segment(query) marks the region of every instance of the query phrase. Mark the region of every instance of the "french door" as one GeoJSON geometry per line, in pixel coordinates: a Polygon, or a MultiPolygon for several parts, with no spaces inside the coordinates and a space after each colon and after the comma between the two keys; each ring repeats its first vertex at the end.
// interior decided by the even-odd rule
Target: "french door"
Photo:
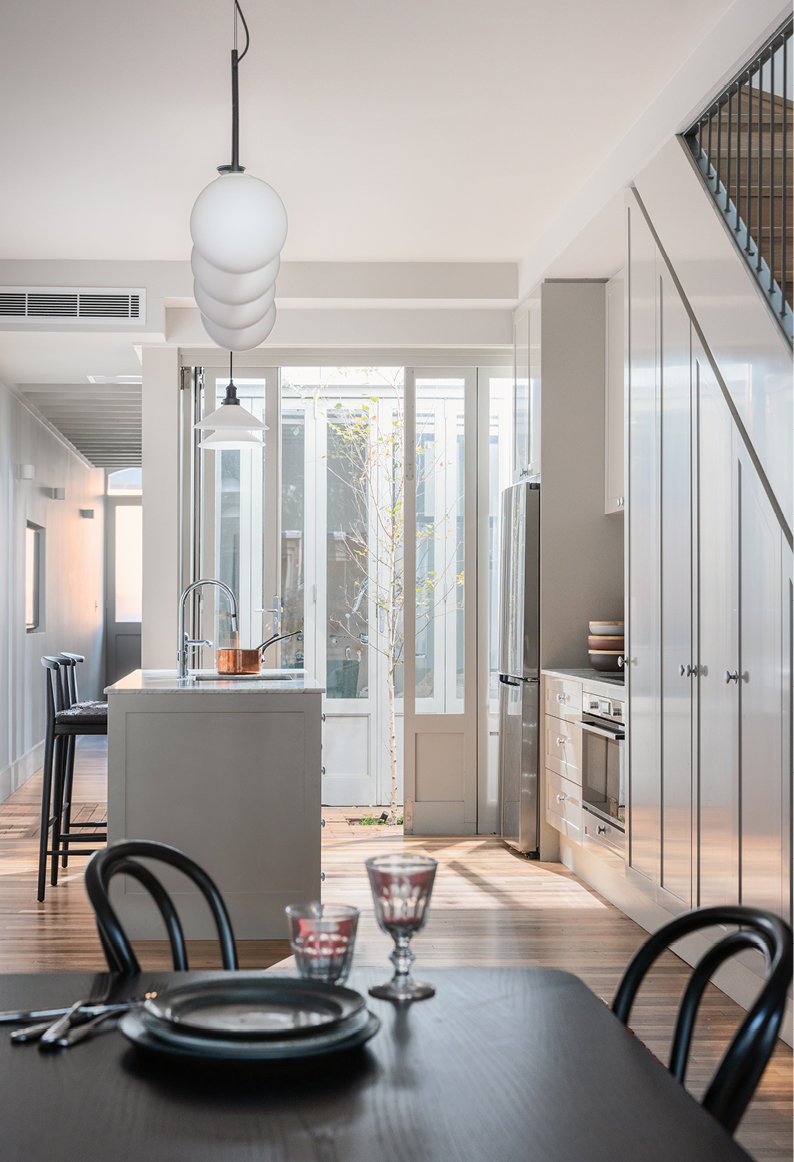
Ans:
{"type": "MultiPolygon", "coordinates": [[[[500,493],[512,480],[513,379],[507,368],[245,368],[234,377],[241,404],[267,423],[262,451],[199,452],[192,424],[221,403],[229,376],[222,368],[196,369],[183,396],[183,583],[204,575],[225,581],[238,597],[241,645],[256,646],[275,629],[296,635],[267,652],[265,666],[303,669],[324,684],[323,802],[362,807],[389,804],[395,770],[407,832],[469,833],[498,831],[497,706],[500,493]]],[[[229,633],[228,612],[216,589],[197,594],[190,634],[223,646],[229,633]]],[[[212,666],[214,653],[198,649],[190,664],[212,666]]]]}

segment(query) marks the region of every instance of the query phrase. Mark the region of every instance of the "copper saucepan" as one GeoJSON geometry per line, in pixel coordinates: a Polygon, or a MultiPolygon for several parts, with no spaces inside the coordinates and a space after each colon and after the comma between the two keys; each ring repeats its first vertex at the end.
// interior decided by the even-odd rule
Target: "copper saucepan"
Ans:
{"type": "Polygon", "coordinates": [[[217,649],[216,654],[216,668],[218,673],[227,674],[255,674],[260,673],[263,651],[271,645],[294,636],[302,631],[294,631],[288,634],[274,635],[255,649],[243,649],[239,648],[217,649]]]}

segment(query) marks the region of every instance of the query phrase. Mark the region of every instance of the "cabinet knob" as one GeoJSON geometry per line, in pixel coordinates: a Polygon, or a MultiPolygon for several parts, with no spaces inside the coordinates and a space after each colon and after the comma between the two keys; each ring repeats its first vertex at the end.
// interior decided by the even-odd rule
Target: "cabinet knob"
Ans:
{"type": "Polygon", "coordinates": [[[597,825],[596,830],[598,834],[605,834],[608,828],[604,825],[597,825]]]}
{"type": "Polygon", "coordinates": [[[739,679],[739,674],[738,670],[732,673],[726,670],[725,675],[725,681],[727,685],[732,681],[738,683],[739,679]]]}
{"type": "Polygon", "coordinates": [[[679,675],[683,677],[697,676],[697,666],[693,667],[690,663],[679,665],[679,675]]]}
{"type": "Polygon", "coordinates": [[[559,692],[556,696],[556,701],[559,703],[563,703],[565,699],[565,695],[560,693],[559,692]]]}
{"type": "Polygon", "coordinates": [[[622,496],[616,498],[616,503],[619,507],[623,507],[625,502],[623,497],[622,496]]]}
{"type": "Polygon", "coordinates": [[[567,799],[567,795],[563,793],[561,794],[557,794],[556,798],[558,802],[562,802],[566,800],[567,799]]]}
{"type": "Polygon", "coordinates": [[[557,745],[563,745],[569,740],[565,737],[557,737],[556,741],[557,745]]]}
{"type": "Polygon", "coordinates": [[[320,772],[323,777],[326,773],[326,769],[324,765],[320,767],[320,772]]]}

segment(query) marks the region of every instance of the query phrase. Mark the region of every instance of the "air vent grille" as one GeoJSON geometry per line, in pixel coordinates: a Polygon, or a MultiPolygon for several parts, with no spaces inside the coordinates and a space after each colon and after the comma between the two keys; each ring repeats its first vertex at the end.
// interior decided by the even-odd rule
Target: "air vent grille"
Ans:
{"type": "Polygon", "coordinates": [[[0,288],[0,320],[8,318],[36,320],[83,321],[112,320],[145,321],[145,293],[142,289],[128,290],[92,288],[7,288],[0,288]]]}

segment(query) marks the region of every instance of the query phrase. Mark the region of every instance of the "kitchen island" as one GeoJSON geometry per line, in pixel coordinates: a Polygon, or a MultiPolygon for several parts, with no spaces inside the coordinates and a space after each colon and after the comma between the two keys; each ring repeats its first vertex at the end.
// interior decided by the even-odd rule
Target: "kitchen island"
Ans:
{"type": "MultiPolygon", "coordinates": [[[[320,899],[321,753],[322,687],[297,671],[264,671],[262,679],[215,679],[200,671],[180,680],[175,671],[137,670],[108,688],[108,842],[124,839],[156,840],[180,848],[207,871],[223,893],[237,939],[286,938],[285,905],[320,899]]],[[[136,882],[120,876],[111,887],[115,905],[131,939],[165,939],[164,927],[154,904],[136,882]]],[[[173,896],[188,939],[212,939],[216,933],[204,898],[177,872],[158,864],[155,870],[173,896]]]]}

